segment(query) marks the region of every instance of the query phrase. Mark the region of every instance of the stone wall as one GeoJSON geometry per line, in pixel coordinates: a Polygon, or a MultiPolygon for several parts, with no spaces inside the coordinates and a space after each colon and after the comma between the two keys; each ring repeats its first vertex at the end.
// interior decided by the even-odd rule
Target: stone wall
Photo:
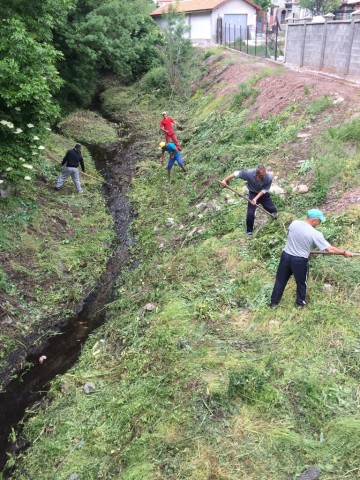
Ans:
{"type": "Polygon", "coordinates": [[[331,14],[325,17],[325,23],[310,23],[306,18],[302,23],[292,24],[288,24],[287,28],[285,54],[285,63],[302,67],[306,67],[331,73],[356,76],[360,76],[360,23],[358,11],[350,21],[330,21],[331,14]]]}

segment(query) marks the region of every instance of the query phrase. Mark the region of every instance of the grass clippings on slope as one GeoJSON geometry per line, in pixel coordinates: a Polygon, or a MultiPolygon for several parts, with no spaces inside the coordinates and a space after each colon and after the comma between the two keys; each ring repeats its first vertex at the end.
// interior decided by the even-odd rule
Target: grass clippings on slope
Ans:
{"type": "MultiPolygon", "coordinates": [[[[25,425],[25,435],[34,443],[17,464],[16,479],[54,478],[65,479],[76,473],[81,479],[112,478],[131,480],[179,479],[208,480],[283,480],[296,479],[309,464],[321,469],[321,480],[357,479],[359,474],[358,453],[360,446],[358,381],[360,377],[358,275],[356,259],[329,257],[312,259],[309,285],[310,305],[301,311],[294,307],[295,285],[291,280],[278,310],[266,308],[287,226],[293,218],[302,218],[309,207],[320,205],[335,185],[356,186],[357,177],[347,175],[348,157],[337,163],[337,175],[321,174],[327,158],[332,173],[335,163],[334,147],[320,131],[309,140],[315,174],[310,178],[310,194],[301,196],[291,193],[291,183],[303,177],[297,165],[278,155],[279,149],[291,149],[299,130],[326,113],[330,118],[336,106],[323,100],[323,92],[309,102],[286,109],[271,117],[258,118],[256,103],[231,109],[228,96],[216,103],[216,112],[210,105],[214,98],[210,91],[172,109],[172,114],[185,126],[179,135],[183,142],[183,155],[190,171],[185,177],[174,167],[170,183],[156,153],[157,137],[150,144],[138,143],[144,158],[132,183],[131,199],[138,215],[133,227],[135,242],[132,253],[140,261],[137,269],[124,272],[118,287],[117,298],[109,307],[109,320],[86,344],[79,364],[52,384],[51,402],[25,425]],[[220,190],[216,181],[232,171],[271,161],[286,191],[285,198],[274,197],[280,211],[279,221],[271,223],[259,213],[254,238],[244,237],[245,202],[220,190]],[[81,386],[90,380],[97,386],[93,395],[85,395],[81,386]],[[150,311],[144,308],[149,301],[156,307],[150,311]]],[[[323,231],[334,245],[358,248],[360,240],[356,227],[358,208],[337,216],[329,215],[323,231]]],[[[150,100],[139,106],[142,125],[154,125],[159,112],[152,109],[150,100]]],[[[335,133],[337,148],[346,147],[348,140],[335,133]]],[[[131,105],[138,92],[129,89],[126,94],[131,105]]],[[[265,66],[257,64],[257,73],[265,66]]]]}
{"type": "MultiPolygon", "coordinates": [[[[16,195],[10,190],[8,197],[1,200],[0,207],[2,214],[0,218],[1,265],[0,270],[0,334],[1,350],[0,357],[6,365],[6,359],[9,354],[19,349],[19,358],[12,357],[11,370],[23,362],[26,354],[27,338],[31,333],[31,345],[38,331],[38,336],[51,333],[51,325],[55,320],[73,315],[74,308],[79,301],[84,298],[104,270],[109,253],[109,248],[113,237],[112,220],[107,210],[98,182],[81,176],[84,195],[78,195],[70,177],[67,181],[61,191],[55,191],[55,182],[61,171],[60,163],[66,151],[74,146],[74,140],[69,140],[59,135],[51,134],[46,142],[46,156],[35,165],[36,179],[21,189],[16,195]]],[[[84,147],[83,152],[87,173],[96,174],[90,154],[84,147]]]]}

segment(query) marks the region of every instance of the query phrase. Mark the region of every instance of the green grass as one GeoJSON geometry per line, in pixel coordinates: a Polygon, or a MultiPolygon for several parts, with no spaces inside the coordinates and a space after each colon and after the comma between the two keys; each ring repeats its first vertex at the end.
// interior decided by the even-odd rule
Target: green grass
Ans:
{"type": "MultiPolygon", "coordinates": [[[[296,133],[329,106],[322,98],[309,106],[294,106],[266,120],[251,116],[251,106],[240,111],[230,108],[229,97],[218,98],[210,92],[205,95],[198,92],[187,103],[171,105],[174,118],[184,119],[185,129],[179,133],[189,173],[184,177],[175,166],[169,182],[156,150],[157,132],[150,132],[159,113],[151,98],[143,95],[137,107],[144,137],[136,146],[142,159],[131,185],[131,200],[138,215],[131,229],[135,240],[132,250],[140,265],[123,273],[118,283],[116,297],[108,309],[108,322],[87,341],[78,365],[51,384],[51,401],[25,424],[25,435],[32,445],[17,462],[15,473],[18,480],[67,478],[75,472],[83,479],[106,478],[157,480],[260,480],[295,480],[308,465],[316,465],[322,470],[321,480],[358,479],[359,423],[359,331],[358,268],[355,260],[338,257],[311,258],[309,286],[310,307],[300,311],[294,307],[295,285],[290,281],[279,308],[271,311],[267,306],[287,226],[295,218],[302,218],[306,207],[317,206],[324,193],[346,181],[349,188],[357,185],[357,177],[348,175],[348,166],[354,164],[358,149],[350,159],[343,148],[355,138],[346,138],[334,127],[312,141],[313,176],[310,197],[289,195],[275,200],[281,209],[278,221],[269,222],[259,211],[254,238],[244,237],[245,202],[236,196],[232,204],[216,182],[234,170],[272,162],[278,152],[296,139],[296,133]],[[95,393],[85,396],[81,385],[90,381],[96,384],[95,393]],[[151,312],[144,308],[149,301],[156,305],[151,312]],[[174,218],[175,226],[167,226],[168,217],[174,218]]],[[[358,208],[338,216],[330,215],[322,230],[334,245],[360,249],[360,238],[357,230],[358,208]]],[[[302,174],[297,167],[279,163],[274,167],[280,171],[284,184],[302,174]]],[[[136,87],[117,90],[132,106],[137,94],[136,87]]],[[[109,106],[114,91],[102,95],[109,106]]]]}
{"type": "Polygon", "coordinates": [[[68,116],[60,122],[59,127],[64,136],[73,138],[78,142],[89,143],[93,143],[95,138],[98,145],[114,142],[117,140],[117,131],[114,125],[103,118],[97,113],[89,111],[76,111],[68,116]]]}
{"type": "MultiPolygon", "coordinates": [[[[12,323],[2,330],[2,357],[6,357],[14,348],[14,342],[21,343],[26,335],[32,331],[41,331],[45,322],[52,318],[73,315],[74,304],[83,298],[99,277],[105,267],[113,234],[112,223],[97,182],[82,178],[85,193],[82,197],[76,193],[72,183],[69,179],[60,192],[55,192],[54,187],[55,181],[61,171],[60,164],[66,150],[72,146],[74,141],[52,133],[48,138],[46,146],[47,155],[35,165],[36,174],[46,176],[47,182],[36,180],[25,187],[15,196],[11,194],[0,203],[0,237],[2,257],[2,267],[0,271],[0,292],[1,304],[6,315],[10,316],[12,323]]],[[[84,147],[83,153],[87,170],[91,175],[96,173],[91,157],[84,147]]]]}

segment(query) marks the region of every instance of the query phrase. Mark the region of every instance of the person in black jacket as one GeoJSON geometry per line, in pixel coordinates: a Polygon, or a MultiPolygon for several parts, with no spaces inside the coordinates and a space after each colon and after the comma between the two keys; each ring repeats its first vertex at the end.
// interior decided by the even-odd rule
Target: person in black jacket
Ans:
{"type": "Polygon", "coordinates": [[[60,190],[66,180],[70,175],[76,188],[79,193],[83,192],[80,181],[80,177],[78,167],[80,162],[80,164],[83,172],[85,172],[84,162],[81,153],[81,145],[77,143],[73,149],[68,150],[61,164],[64,168],[58,179],[56,183],[56,189],[60,190]]]}

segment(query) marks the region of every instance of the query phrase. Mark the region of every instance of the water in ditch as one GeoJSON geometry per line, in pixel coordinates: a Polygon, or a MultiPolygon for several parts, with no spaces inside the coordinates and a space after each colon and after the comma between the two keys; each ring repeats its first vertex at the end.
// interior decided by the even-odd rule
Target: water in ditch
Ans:
{"type": "MultiPolygon", "coordinates": [[[[16,378],[9,382],[4,392],[0,394],[0,472],[4,469],[8,452],[16,453],[27,447],[19,434],[15,443],[8,440],[13,429],[19,431],[18,425],[24,417],[27,408],[39,402],[47,392],[49,383],[55,376],[65,372],[74,365],[80,354],[82,345],[92,331],[105,322],[106,318],[106,311],[104,307],[112,298],[114,287],[124,265],[129,263],[129,247],[132,242],[128,230],[133,214],[126,195],[137,161],[137,156],[134,146],[130,140],[126,143],[120,142],[104,147],[93,145],[88,146],[98,169],[106,179],[103,188],[108,207],[113,217],[117,238],[114,243],[111,256],[108,261],[106,269],[99,281],[90,294],[84,301],[82,310],[72,318],[66,320],[57,335],[52,336],[33,349],[26,359],[29,367],[16,373],[16,378]],[[48,358],[43,364],[39,363],[39,355],[44,355],[48,358]]],[[[11,478],[11,472],[3,472],[3,479],[11,478]]]]}

